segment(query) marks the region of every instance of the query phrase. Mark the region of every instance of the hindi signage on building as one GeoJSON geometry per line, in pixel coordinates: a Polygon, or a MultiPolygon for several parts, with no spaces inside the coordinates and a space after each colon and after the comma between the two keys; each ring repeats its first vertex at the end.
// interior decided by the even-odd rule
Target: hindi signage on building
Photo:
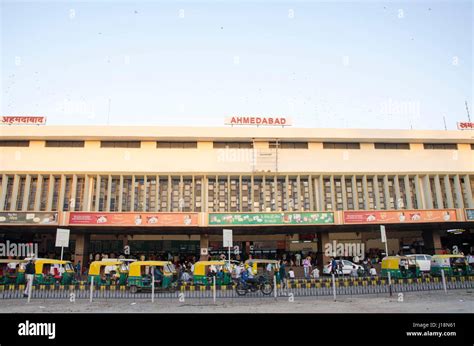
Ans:
{"type": "Polygon", "coordinates": [[[457,221],[456,212],[450,209],[451,210],[407,210],[385,211],[343,211],[345,225],[346,224],[361,224],[376,223],[374,224],[383,223],[418,223],[441,222],[457,221]]]}
{"type": "Polygon", "coordinates": [[[244,125],[267,126],[291,126],[292,122],[290,118],[282,117],[271,117],[249,116],[233,116],[225,119],[225,125],[244,125]]]}
{"type": "Polygon", "coordinates": [[[40,116],[2,116],[1,119],[1,124],[4,125],[45,125],[46,123],[46,117],[40,116]]]}
{"type": "Polygon", "coordinates": [[[58,225],[58,213],[42,212],[0,212],[0,224],[3,225],[58,225]]]}
{"type": "Polygon", "coordinates": [[[460,130],[474,130],[474,122],[458,122],[457,124],[457,128],[460,130]]]}
{"type": "Polygon", "coordinates": [[[69,216],[69,225],[86,225],[109,226],[147,226],[151,227],[164,226],[198,226],[198,213],[128,213],[86,212],[71,212],[69,216]]]}
{"type": "Polygon", "coordinates": [[[334,216],[332,212],[282,212],[278,213],[209,213],[209,226],[240,225],[299,225],[334,224],[334,216]]]}

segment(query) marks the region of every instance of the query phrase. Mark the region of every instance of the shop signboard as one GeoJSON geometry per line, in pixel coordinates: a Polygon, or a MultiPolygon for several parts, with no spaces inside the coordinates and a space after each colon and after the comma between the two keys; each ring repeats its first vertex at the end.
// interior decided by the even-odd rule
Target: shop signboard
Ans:
{"type": "Polygon", "coordinates": [[[58,213],[54,212],[0,212],[0,224],[3,225],[58,225],[58,213]]]}
{"type": "Polygon", "coordinates": [[[344,224],[367,224],[372,223],[376,224],[383,223],[421,223],[457,221],[456,212],[454,209],[447,209],[443,210],[404,210],[382,211],[344,211],[343,214],[344,224]]]}
{"type": "Polygon", "coordinates": [[[209,225],[212,226],[235,225],[306,225],[329,224],[334,224],[334,214],[331,212],[278,212],[276,213],[209,213],[209,225]]]}
{"type": "Polygon", "coordinates": [[[145,226],[151,227],[164,226],[168,227],[191,226],[198,226],[198,213],[140,213],[132,212],[128,213],[88,212],[71,212],[69,216],[69,225],[85,225],[108,226],[136,226],[140,227],[145,226]]]}
{"type": "Polygon", "coordinates": [[[466,209],[465,212],[466,217],[466,221],[474,221],[474,209],[466,209]]]}

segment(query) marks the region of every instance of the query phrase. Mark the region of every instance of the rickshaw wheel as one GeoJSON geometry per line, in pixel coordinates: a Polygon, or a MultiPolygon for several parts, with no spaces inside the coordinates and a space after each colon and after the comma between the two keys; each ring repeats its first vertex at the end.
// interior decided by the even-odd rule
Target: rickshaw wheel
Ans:
{"type": "Polygon", "coordinates": [[[265,283],[263,283],[261,287],[261,290],[264,295],[270,295],[273,291],[273,285],[267,282],[265,283]]]}
{"type": "Polygon", "coordinates": [[[130,292],[134,294],[138,292],[138,287],[134,285],[130,287],[130,292]]]}

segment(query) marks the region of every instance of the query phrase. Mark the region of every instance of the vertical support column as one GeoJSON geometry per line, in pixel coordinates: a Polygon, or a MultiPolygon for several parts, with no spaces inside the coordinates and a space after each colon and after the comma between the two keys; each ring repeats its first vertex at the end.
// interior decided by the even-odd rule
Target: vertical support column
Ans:
{"type": "Polygon", "coordinates": [[[414,178],[415,192],[417,204],[417,209],[425,209],[425,205],[423,197],[421,190],[420,184],[420,180],[419,175],[416,175],[414,178]]]}
{"type": "Polygon", "coordinates": [[[357,185],[357,180],[356,175],[353,175],[351,178],[352,192],[353,196],[353,200],[354,210],[359,210],[359,195],[357,185]]]}
{"type": "Polygon", "coordinates": [[[123,175],[120,175],[119,188],[119,196],[118,207],[118,211],[120,212],[122,211],[123,197],[123,186],[124,182],[123,175]]]}
{"type": "Polygon", "coordinates": [[[17,202],[19,189],[20,176],[16,174],[14,177],[11,200],[10,207],[10,211],[15,211],[17,206],[17,202]]]}
{"type": "Polygon", "coordinates": [[[105,208],[107,212],[110,212],[111,201],[112,185],[112,175],[109,174],[108,178],[107,189],[107,193],[106,208],[105,208]]]}
{"type": "Polygon", "coordinates": [[[441,254],[442,252],[442,247],[441,243],[440,234],[438,230],[426,230],[422,232],[422,235],[424,243],[425,251],[430,254],[441,254]]]}
{"type": "Polygon", "coordinates": [[[3,174],[2,177],[2,183],[0,199],[0,210],[5,210],[6,201],[7,189],[9,177],[5,174],[3,174]]]}
{"type": "Polygon", "coordinates": [[[468,174],[465,174],[463,178],[465,183],[464,186],[464,191],[467,201],[467,207],[470,208],[474,208],[474,204],[473,195],[470,183],[470,178],[468,174]]]}
{"type": "MultiPolygon", "coordinates": [[[[274,196],[274,202],[273,204],[275,205],[274,209],[276,209],[273,211],[278,211],[277,197],[278,193],[278,182],[277,175],[275,172],[274,181],[273,179],[274,184],[273,188],[271,192],[271,196],[274,196]]],[[[273,199],[271,199],[272,200],[273,202],[273,199]]]]}
{"type": "Polygon", "coordinates": [[[171,175],[168,175],[168,192],[167,197],[168,201],[167,202],[167,211],[169,212],[171,211],[172,197],[172,182],[171,175]]]}
{"type": "Polygon", "coordinates": [[[76,174],[75,173],[72,177],[71,195],[71,199],[72,200],[68,201],[69,211],[75,211],[76,205],[77,185],[77,183],[78,179],[76,174]]]}
{"type": "Polygon", "coordinates": [[[66,176],[63,174],[62,174],[60,179],[60,190],[59,192],[57,209],[59,211],[63,211],[66,186],[66,176]]]}
{"type": "Polygon", "coordinates": [[[101,190],[101,176],[98,174],[97,173],[96,179],[95,196],[93,196],[91,197],[95,199],[95,206],[94,211],[99,211],[99,207],[101,190]]]}
{"type": "Polygon", "coordinates": [[[84,196],[83,211],[90,211],[91,209],[91,204],[92,192],[91,194],[93,184],[93,180],[89,174],[85,175],[85,185],[84,196]]]}
{"type": "Polygon", "coordinates": [[[239,211],[242,212],[242,177],[243,176],[239,175],[239,211]]]}
{"type": "Polygon", "coordinates": [[[449,175],[445,175],[443,179],[444,180],[445,194],[446,192],[447,202],[447,207],[450,208],[454,208],[454,205],[452,193],[451,186],[449,178],[449,175]]]}
{"type": "Polygon", "coordinates": [[[407,201],[407,209],[413,209],[412,195],[410,186],[410,182],[409,175],[405,175],[404,177],[405,189],[405,193],[407,201]]]}
{"type": "Polygon", "coordinates": [[[343,210],[347,210],[347,195],[346,188],[345,177],[343,174],[341,177],[341,188],[342,194],[343,210]]]}
{"type": "Polygon", "coordinates": [[[55,182],[55,177],[51,174],[50,173],[49,180],[48,195],[47,200],[47,204],[46,211],[51,211],[52,209],[52,205],[54,192],[55,182]]]}
{"type": "Polygon", "coordinates": [[[457,175],[454,175],[454,189],[456,196],[456,200],[457,208],[464,208],[464,203],[462,193],[461,185],[459,175],[455,174],[457,175]]]}
{"type": "MultiPolygon", "coordinates": [[[[201,234],[200,237],[200,248],[209,248],[209,236],[206,234],[201,234]]],[[[209,257],[207,256],[209,255],[200,255],[200,261],[207,261],[209,257]]]]}
{"type": "Polygon", "coordinates": [[[375,208],[376,210],[380,210],[381,208],[380,197],[380,193],[378,183],[378,177],[379,176],[375,175],[372,180],[373,182],[373,191],[375,199],[375,208]]]}
{"type": "Polygon", "coordinates": [[[202,184],[202,190],[203,210],[201,211],[205,212],[208,212],[208,194],[209,196],[208,187],[208,179],[207,175],[204,175],[202,179],[203,179],[202,184]]]}
{"type": "Polygon", "coordinates": [[[430,183],[430,179],[428,174],[426,174],[422,179],[422,183],[424,196],[425,206],[426,209],[433,209],[433,201],[431,188],[430,183]]]}
{"type": "Polygon", "coordinates": [[[43,175],[39,174],[38,175],[37,182],[37,186],[36,190],[34,206],[34,211],[38,211],[40,210],[41,202],[41,198],[43,186],[43,179],[44,179],[43,175]]]}
{"type": "Polygon", "coordinates": [[[322,232],[318,233],[317,255],[318,259],[318,267],[322,268],[329,262],[330,258],[329,256],[326,256],[325,251],[325,245],[329,243],[329,232],[322,232]]]}
{"type": "Polygon", "coordinates": [[[143,207],[142,211],[146,212],[147,210],[147,175],[144,175],[143,182],[143,202],[142,200],[143,207]]]}
{"type": "MultiPolygon", "coordinates": [[[[194,212],[196,208],[195,207],[196,202],[195,201],[195,177],[193,173],[192,177],[191,194],[191,211],[194,212]]],[[[230,192],[230,187],[229,190],[230,192]]]]}
{"type": "Polygon", "coordinates": [[[251,179],[251,193],[249,195],[251,208],[250,212],[253,212],[254,210],[254,195],[255,191],[254,186],[254,176],[252,172],[251,179]]]}
{"type": "Polygon", "coordinates": [[[309,198],[309,207],[311,211],[313,211],[315,210],[314,205],[315,205],[314,200],[315,202],[315,197],[313,187],[313,176],[311,175],[309,175],[308,180],[309,198]]]}
{"type": "Polygon", "coordinates": [[[21,209],[23,211],[27,211],[28,207],[29,198],[31,183],[31,175],[27,173],[25,181],[25,186],[23,196],[23,201],[21,209]]]}
{"type": "Polygon", "coordinates": [[[294,205],[294,209],[295,211],[299,211],[302,210],[301,207],[301,183],[300,176],[298,173],[296,180],[297,184],[296,193],[296,205],[294,205]]]}
{"type": "Polygon", "coordinates": [[[74,263],[77,264],[79,260],[80,262],[81,260],[81,269],[87,263],[89,259],[88,256],[88,249],[90,241],[90,235],[86,234],[77,234],[76,236],[74,258],[74,263]]]}
{"type": "Polygon", "coordinates": [[[440,180],[439,175],[435,175],[434,180],[435,185],[436,197],[437,201],[438,209],[444,209],[443,197],[440,180]]]}
{"type": "Polygon", "coordinates": [[[363,174],[362,181],[364,204],[364,208],[365,210],[369,210],[369,196],[368,191],[367,176],[363,174]]]}
{"type": "Polygon", "coordinates": [[[130,211],[133,212],[135,211],[135,175],[132,175],[131,186],[131,192],[130,211]]]}
{"type": "MultiPolygon", "coordinates": [[[[289,192],[288,194],[289,178],[287,174],[285,177],[285,184],[286,188],[284,192],[285,194],[284,200],[286,200],[286,210],[289,210],[290,203],[289,202],[289,192]]],[[[283,211],[285,211],[284,206],[285,204],[283,200],[282,207],[283,211]]]]}
{"type": "Polygon", "coordinates": [[[400,188],[399,179],[398,175],[395,175],[394,178],[394,185],[395,199],[394,203],[395,207],[395,209],[402,209],[399,204],[399,201],[401,197],[400,188]]]}
{"type": "Polygon", "coordinates": [[[156,211],[161,210],[161,206],[158,204],[161,202],[159,197],[160,189],[160,179],[159,175],[156,175],[155,194],[155,210],[153,211],[158,212],[156,211]]]}
{"type": "MultiPolygon", "coordinates": [[[[390,195],[389,182],[388,175],[384,175],[383,178],[384,197],[385,203],[385,209],[388,210],[393,209],[391,205],[391,199],[392,197],[390,195]]],[[[396,203],[394,199],[394,208],[396,203]]]]}
{"type": "Polygon", "coordinates": [[[324,180],[322,175],[319,175],[319,176],[315,182],[317,183],[315,189],[317,197],[317,210],[320,211],[324,211],[325,209],[324,196],[325,198],[324,180]]]}
{"type": "Polygon", "coordinates": [[[335,192],[334,175],[331,175],[330,178],[330,184],[331,196],[331,200],[332,210],[335,211],[337,210],[336,205],[335,192]]]}

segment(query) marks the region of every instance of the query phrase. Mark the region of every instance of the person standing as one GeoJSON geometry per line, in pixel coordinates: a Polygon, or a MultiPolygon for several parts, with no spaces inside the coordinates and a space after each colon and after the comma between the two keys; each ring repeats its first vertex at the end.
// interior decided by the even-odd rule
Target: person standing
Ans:
{"type": "Polygon", "coordinates": [[[311,258],[308,256],[303,260],[304,274],[305,279],[309,279],[310,271],[310,262],[309,258],[311,258]]]}
{"type": "Polygon", "coordinates": [[[279,273],[282,284],[284,284],[286,277],[286,266],[285,261],[282,260],[280,263],[279,273]]]}
{"type": "Polygon", "coordinates": [[[35,272],[35,266],[32,259],[30,259],[26,265],[25,269],[25,273],[27,284],[23,295],[24,297],[28,297],[30,289],[30,287],[33,283],[35,272]]]}
{"type": "Polygon", "coordinates": [[[76,269],[75,267],[76,272],[76,276],[79,281],[81,278],[81,261],[79,260],[76,265],[76,269]]]}
{"type": "Polygon", "coordinates": [[[301,255],[300,253],[296,253],[295,256],[295,264],[296,266],[300,266],[301,264],[301,255]]]}

